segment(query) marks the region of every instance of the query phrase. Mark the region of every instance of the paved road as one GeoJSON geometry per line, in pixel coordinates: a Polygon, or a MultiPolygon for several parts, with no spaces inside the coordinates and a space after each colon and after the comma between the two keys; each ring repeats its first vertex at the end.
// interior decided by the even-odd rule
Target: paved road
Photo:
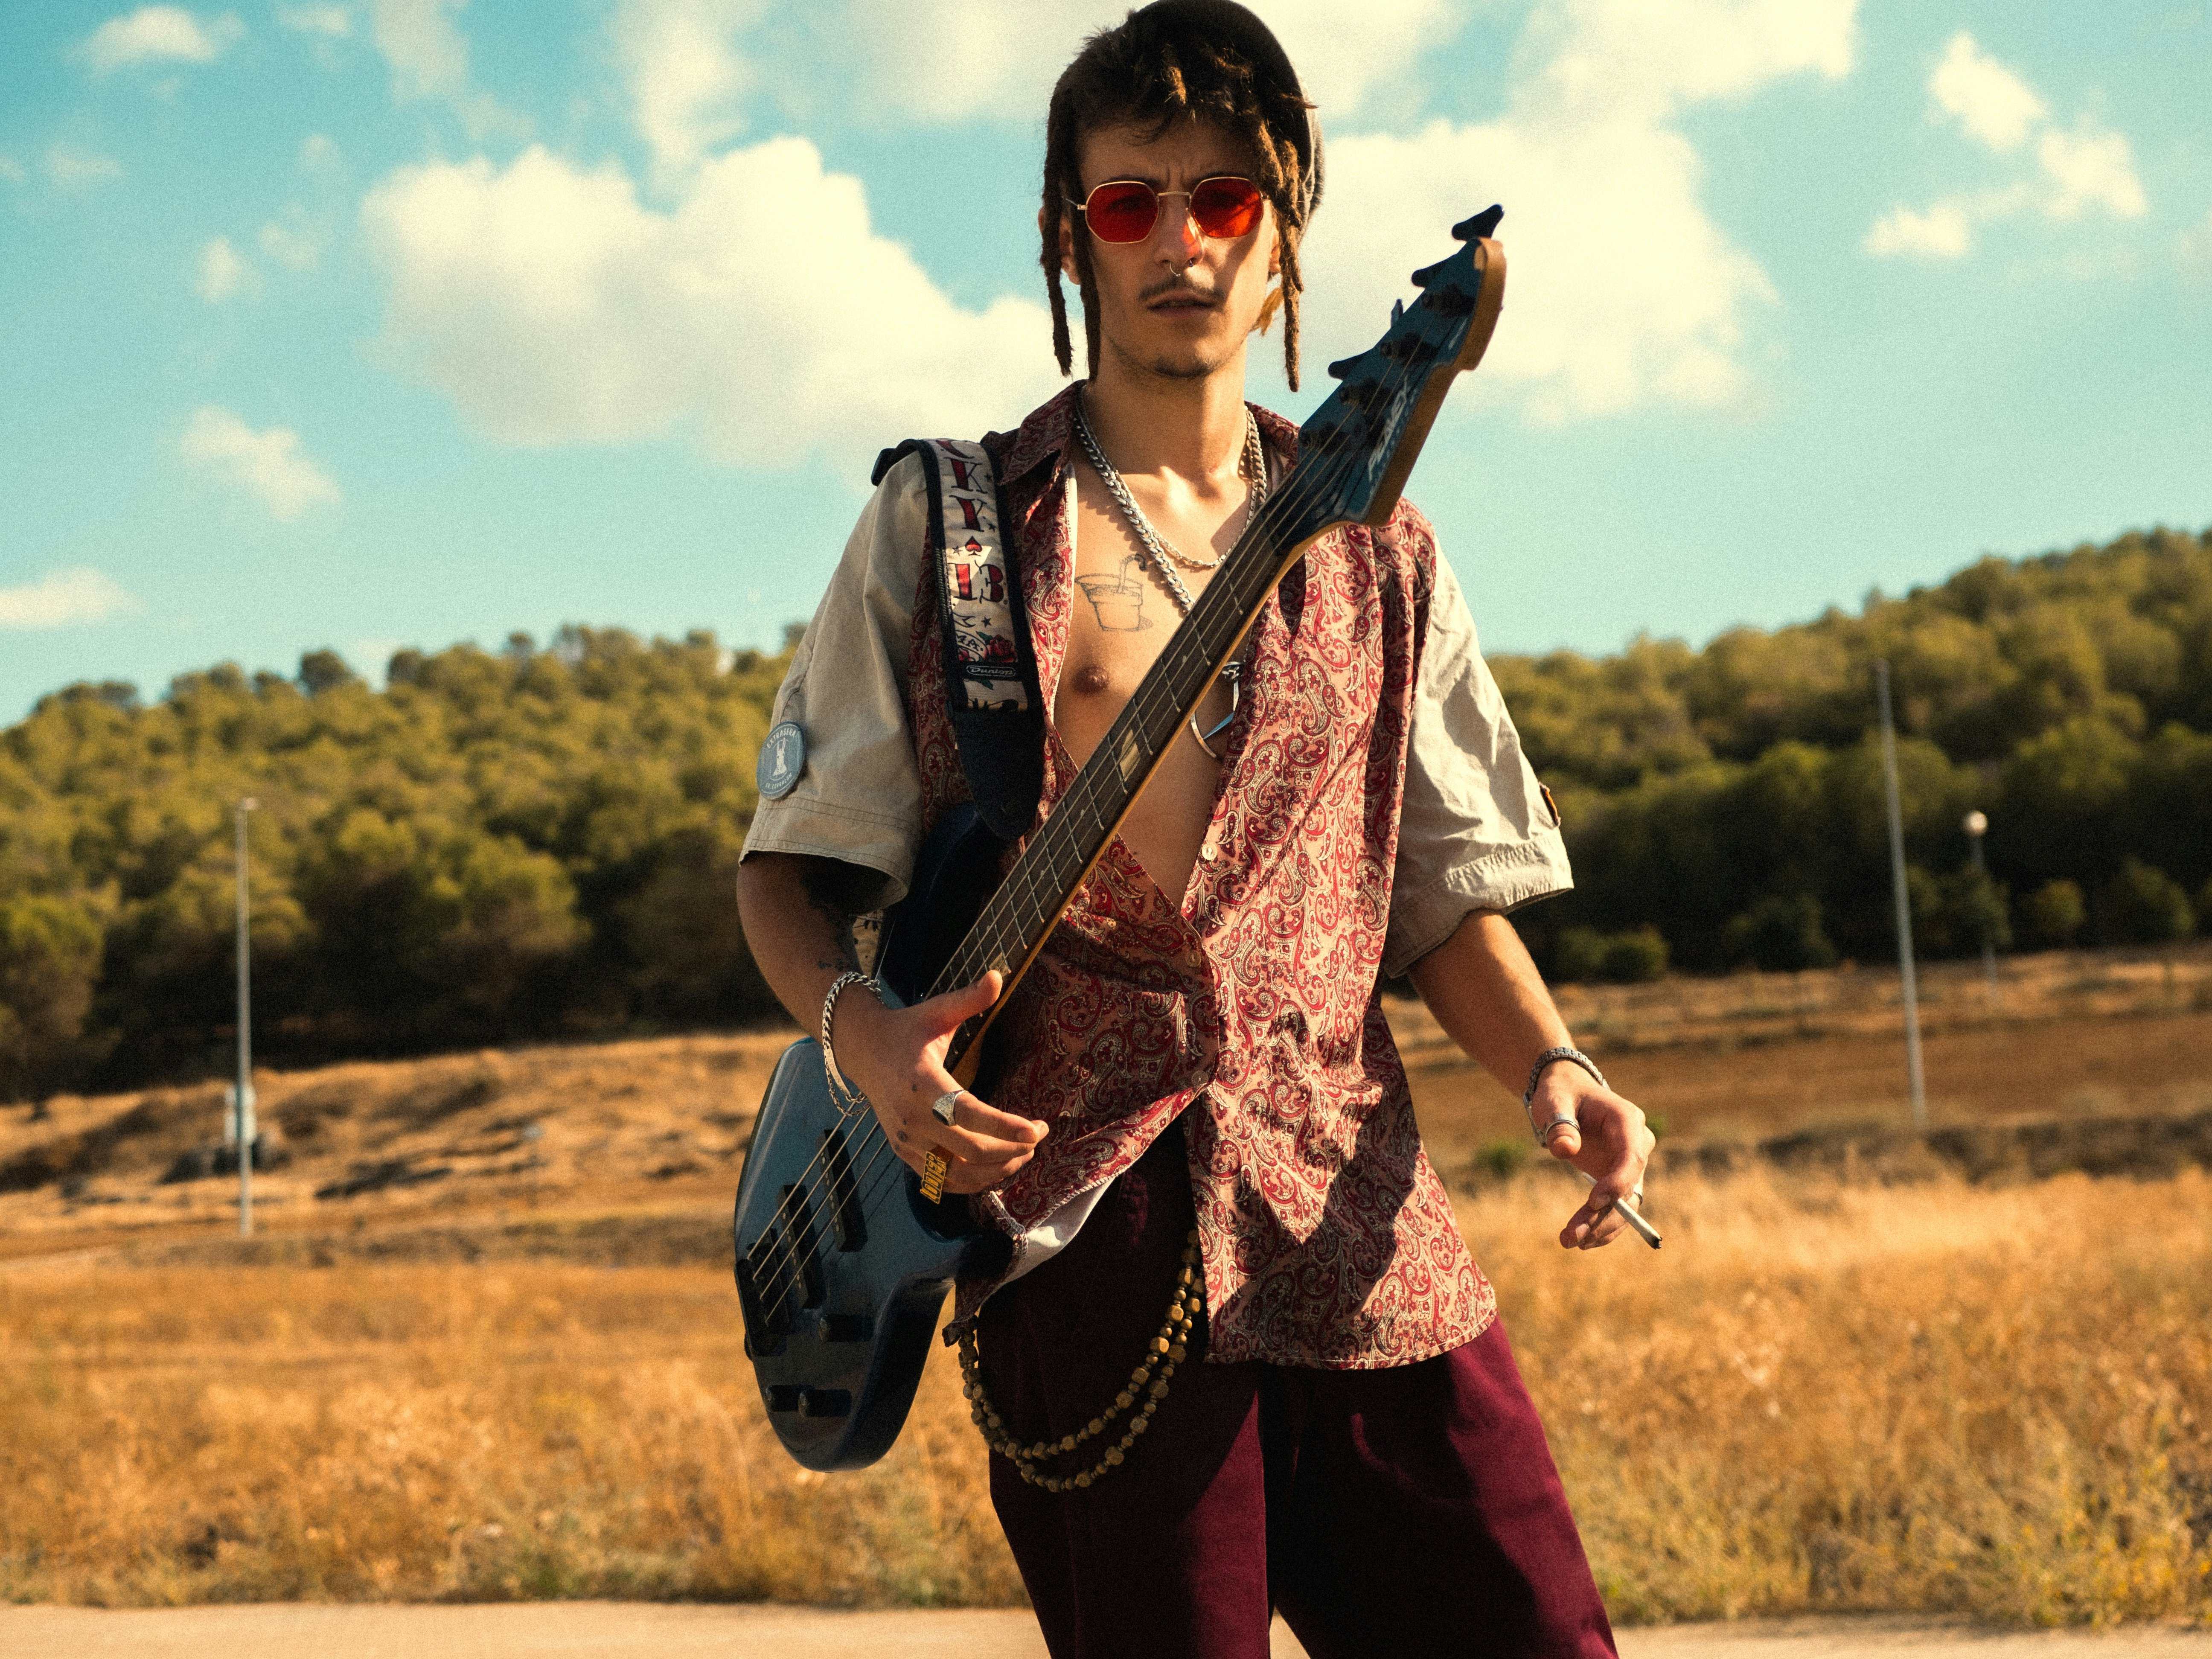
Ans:
{"type": "MultiPolygon", "coordinates": [[[[6,1659],[1046,1659],[1034,1622],[1023,1612],[842,1613],[778,1607],[668,1606],[597,1602],[474,1606],[283,1605],[122,1611],[52,1607],[0,1607],[0,1654],[6,1659]]],[[[2212,1631],[2138,1626],[2114,1632],[1991,1632],[1961,1625],[1887,1618],[1830,1619],[1634,1629],[1621,1633],[1622,1659],[2212,1659],[2212,1631]]],[[[1278,1625],[1274,1659],[1303,1659],[1303,1649],[1278,1625]]]]}

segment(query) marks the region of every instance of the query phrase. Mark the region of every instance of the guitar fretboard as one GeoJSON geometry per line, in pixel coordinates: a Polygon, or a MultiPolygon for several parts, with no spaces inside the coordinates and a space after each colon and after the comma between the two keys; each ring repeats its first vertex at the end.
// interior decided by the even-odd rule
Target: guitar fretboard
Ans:
{"type": "Polygon", "coordinates": [[[1300,502],[1287,490],[1271,498],[1259,509],[1085,765],[1022,853],[939,977],[932,994],[960,988],[994,968],[1010,973],[1029,957],[1057,918],[1164,754],[1176,740],[1302,544],[1300,502]]]}
{"type": "MultiPolygon", "coordinates": [[[[995,968],[1013,981],[1026,968],[1082,880],[1220,671],[1238,648],[1267,598],[1310,542],[1334,524],[1381,521],[1394,504],[1452,376],[1479,356],[1494,324],[1503,286],[1503,258],[1486,240],[1439,264],[1413,276],[1424,295],[1409,307],[1394,308],[1390,331],[1370,352],[1329,368],[1343,382],[1299,429],[1298,465],[1251,520],[1085,764],[1030,840],[938,977],[932,994],[962,988],[995,968]]],[[[945,1062],[953,1067],[989,1022],[988,1015],[957,1033],[945,1062]]],[[[1453,228],[1463,243],[1486,236],[1498,211],[1453,228]]]]}

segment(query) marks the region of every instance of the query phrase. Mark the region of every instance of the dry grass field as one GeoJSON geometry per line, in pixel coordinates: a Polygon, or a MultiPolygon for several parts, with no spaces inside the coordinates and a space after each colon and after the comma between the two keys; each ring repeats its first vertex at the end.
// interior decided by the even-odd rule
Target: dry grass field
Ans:
{"type": "MultiPolygon", "coordinates": [[[[946,1363],[933,1367],[908,1434],[875,1470],[827,1479],[800,1472],[772,1443],[742,1359],[726,1280],[708,1267],[598,1269],[559,1264],[132,1268],[64,1261],[0,1273],[0,1598],[126,1605],[245,1599],[761,1598],[872,1604],[989,1604],[1020,1597],[984,1497],[985,1460],[946,1363]]],[[[1688,1178],[1654,1205],[1668,1244],[1566,1256],[1547,1241],[1571,1199],[1565,1179],[1541,1170],[1466,1202],[1468,1234],[1493,1275],[1613,1609],[1626,1622],[1851,1608],[1956,1612],[2010,1624],[2212,1617],[2212,1181],[2198,1171],[2154,1183],[2063,1179],[1994,1192],[1936,1182],[1895,1188],[1749,1174],[1714,1184],[1688,1178]]]]}
{"type": "MultiPolygon", "coordinates": [[[[465,1055],[256,1079],[291,1161],[258,1179],[261,1234],[238,1243],[230,1180],[188,1177],[218,1118],[210,1087],[0,1109],[0,1598],[135,1605],[249,1599],[740,1598],[880,1605],[1004,1604],[1021,1595],[984,1498],[985,1458],[945,1362],[932,1370],[909,1431],[876,1470],[826,1480],[801,1473],[776,1448],[757,1406],[726,1275],[728,1198],[774,1035],[465,1055]]],[[[2117,1179],[1965,1179],[1938,1161],[1791,1166],[1777,1157],[1666,1159],[1652,1189],[1668,1246],[1566,1256],[1549,1242],[1576,1195],[1566,1176],[1485,1153],[1519,1134],[1517,1100],[1443,1050],[1417,1006],[1397,1011],[1426,1127],[1541,1406],[1609,1603],[1625,1622],[1846,1609],[1947,1612],[2019,1625],[2212,1616],[2212,1179],[2195,1153],[2117,1179]]],[[[1973,964],[1929,975],[1930,1112],[1939,1124],[2203,1122],[2212,1096],[2212,951],[2171,959],[2054,957],[2008,964],[2004,1005],[1990,1011],[1973,964]]],[[[1902,1117],[1893,978],[1845,972],[1567,992],[1562,1000],[1626,1091],[1668,1118],[1676,1148],[1902,1117]]]]}

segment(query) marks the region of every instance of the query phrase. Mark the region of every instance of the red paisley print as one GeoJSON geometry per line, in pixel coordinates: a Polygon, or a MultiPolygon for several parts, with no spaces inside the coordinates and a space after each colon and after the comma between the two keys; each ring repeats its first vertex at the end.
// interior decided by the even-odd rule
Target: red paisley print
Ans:
{"type": "MultiPolygon", "coordinates": [[[[1431,529],[1403,502],[1383,532],[1353,527],[1322,538],[1269,602],[1252,633],[1243,704],[1230,732],[1210,842],[1180,908],[1159,890],[1117,839],[1109,843],[999,1024],[998,1099],[1049,1121],[1052,1131],[1030,1165],[975,1203],[982,1217],[1016,1236],[1133,1164],[1166,1125],[1184,1114],[1206,1285],[1212,1360],[1365,1369],[1412,1363],[1473,1340],[1494,1317],[1494,1294],[1467,1250],[1443,1186],[1421,1149],[1407,1080],[1375,988],[1388,918],[1416,670],[1435,567],[1431,529]]],[[[1048,714],[1067,641],[1073,585],[1066,490],[1072,392],[1034,413],[1018,432],[985,439],[1000,471],[1048,714]]],[[[967,794],[945,708],[932,562],[924,559],[910,656],[909,712],[930,821],[967,794]]],[[[1048,734],[1042,819],[1077,775],[1056,734],[1048,734]]],[[[997,1280],[960,1285],[954,1328],[972,1316],[997,1280]]],[[[1271,446],[1293,453],[1296,428],[1256,410],[1271,446]]]]}

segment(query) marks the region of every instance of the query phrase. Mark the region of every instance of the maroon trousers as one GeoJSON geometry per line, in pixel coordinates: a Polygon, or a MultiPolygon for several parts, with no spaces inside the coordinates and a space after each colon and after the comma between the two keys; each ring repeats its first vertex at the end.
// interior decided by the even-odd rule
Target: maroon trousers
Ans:
{"type": "MultiPolygon", "coordinates": [[[[1522,1659],[1611,1659],[1613,1639],[1541,1429],[1500,1324],[1448,1354],[1405,1366],[1363,1372],[1198,1362],[1198,1345],[1125,1462],[1086,1490],[1048,1494],[993,1455],[994,1504],[1055,1659],[1267,1659],[1270,1607],[1278,1608],[1313,1659],[1478,1655],[1522,1659]]],[[[1118,1180],[1066,1251],[988,1301],[978,1328],[985,1383],[1010,1432],[1024,1443],[1078,1431],[1121,1389],[1163,1318],[1193,1212],[1179,1126],[1118,1180]]],[[[1089,1467],[1103,1441],[1079,1447],[1065,1472],[1089,1467]]]]}

